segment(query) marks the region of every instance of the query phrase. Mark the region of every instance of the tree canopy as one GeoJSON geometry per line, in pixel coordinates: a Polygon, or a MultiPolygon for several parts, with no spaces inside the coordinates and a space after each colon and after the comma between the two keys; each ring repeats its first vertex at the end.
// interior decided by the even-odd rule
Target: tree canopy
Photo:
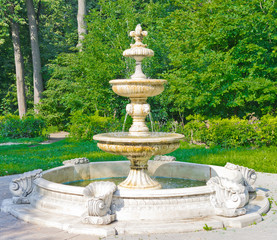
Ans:
{"type": "MultiPolygon", "coordinates": [[[[87,34],[84,39],[81,53],[75,47],[78,41],[76,16],[77,12],[77,1],[56,0],[58,1],[36,0],[35,5],[41,43],[42,71],[45,84],[44,98],[40,107],[41,114],[45,115],[52,124],[63,125],[67,123],[70,116],[80,109],[83,113],[92,114],[96,111],[102,116],[111,116],[122,117],[125,113],[124,107],[128,100],[113,93],[108,80],[130,77],[134,69],[134,61],[123,57],[122,53],[132,41],[128,34],[139,22],[149,34],[144,41],[155,52],[155,56],[143,61],[143,70],[149,78],[162,78],[169,81],[163,94],[148,100],[151,105],[154,118],[161,121],[171,119],[182,121],[189,115],[198,114],[210,117],[214,116],[225,117],[237,116],[241,117],[254,112],[259,116],[276,113],[277,99],[277,2],[269,0],[263,1],[252,0],[248,1],[238,0],[191,0],[129,1],[125,0],[111,1],[107,0],[87,1],[87,34]]],[[[7,31],[2,31],[0,38],[1,69],[0,73],[1,91],[0,109],[1,113],[17,111],[13,101],[15,95],[12,85],[14,80],[10,40],[7,31]]],[[[27,73],[27,84],[31,92],[30,79],[30,48],[28,40],[23,43],[27,73]]],[[[23,22],[21,26],[23,35],[28,33],[23,22]]],[[[27,15],[21,13],[26,22],[27,15]]]]}

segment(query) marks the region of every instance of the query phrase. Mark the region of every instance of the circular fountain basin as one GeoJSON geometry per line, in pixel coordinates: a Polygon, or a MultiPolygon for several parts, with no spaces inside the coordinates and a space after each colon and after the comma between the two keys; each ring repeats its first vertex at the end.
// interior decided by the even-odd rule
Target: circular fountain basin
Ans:
{"type": "MultiPolygon", "coordinates": [[[[119,189],[114,193],[112,203],[112,210],[116,215],[118,221],[159,220],[159,221],[178,220],[196,218],[215,215],[210,199],[215,192],[207,185],[198,187],[150,190],[148,189],[135,190],[129,189],[119,189]]],[[[31,197],[31,203],[34,207],[43,211],[74,216],[81,216],[87,211],[85,205],[85,199],[83,193],[85,187],[71,186],[62,183],[68,182],[98,178],[123,177],[129,173],[129,161],[118,161],[116,162],[97,162],[59,167],[43,172],[42,177],[35,180],[35,185],[34,192],[31,197]]],[[[242,178],[238,171],[232,171],[222,167],[179,162],[155,161],[149,161],[148,172],[150,176],[169,177],[190,179],[202,181],[207,181],[214,176],[227,176],[238,181],[242,178]]]]}
{"type": "MultiPolygon", "coordinates": [[[[210,202],[210,195],[214,193],[212,189],[205,185],[205,186],[186,188],[160,189],[156,190],[143,189],[139,190],[125,189],[118,189],[113,196],[112,208],[116,215],[118,221],[157,220],[163,220],[184,219],[212,215],[214,211],[210,202]]],[[[119,161],[117,162],[98,162],[59,167],[43,172],[42,177],[35,180],[35,187],[34,192],[31,197],[31,204],[38,209],[48,212],[59,214],[65,214],[73,216],[81,216],[87,211],[85,205],[85,199],[83,193],[84,187],[73,186],[62,184],[67,182],[92,179],[96,178],[123,177],[129,174],[129,161],[119,161]]],[[[207,181],[210,177],[218,174],[211,166],[176,162],[149,161],[148,172],[150,176],[169,177],[190,179],[202,181],[207,181]]]]}
{"type": "MultiPolygon", "coordinates": [[[[111,207],[111,214],[115,214],[117,220],[108,225],[92,225],[81,223],[83,217],[87,212],[87,200],[84,194],[85,187],[64,185],[65,182],[85,180],[99,178],[122,177],[126,176],[129,170],[129,161],[118,161],[114,162],[95,162],[84,164],[66,165],[48,170],[43,172],[41,177],[34,180],[34,186],[33,191],[29,198],[31,204],[14,204],[9,199],[3,202],[2,210],[6,211],[19,218],[29,222],[58,228],[78,234],[94,234],[100,236],[104,236],[120,234],[171,233],[202,230],[206,223],[212,229],[227,227],[241,228],[262,221],[261,215],[269,210],[269,203],[264,192],[260,190],[250,195],[249,203],[245,206],[246,214],[238,217],[226,217],[218,216],[211,201],[212,197],[215,196],[215,190],[208,185],[197,187],[150,190],[138,190],[118,189],[113,193],[111,207]]],[[[228,178],[236,182],[243,180],[242,175],[239,171],[231,170],[225,167],[178,162],[160,161],[150,161],[148,170],[151,177],[169,177],[191,179],[208,182],[212,177],[228,178]]]]}
{"type": "Polygon", "coordinates": [[[154,96],[158,95],[164,91],[164,86],[167,82],[166,80],[158,79],[145,79],[141,78],[143,79],[126,79],[112,80],[108,82],[112,85],[112,90],[117,94],[121,96],[133,98],[145,98],[154,96]]]}
{"type": "Polygon", "coordinates": [[[137,157],[141,156],[150,157],[154,155],[161,155],[166,154],[178,149],[180,140],[185,136],[175,133],[166,133],[154,132],[148,133],[144,136],[134,136],[127,132],[114,132],[112,133],[106,133],[94,135],[93,139],[98,141],[97,146],[102,150],[113,154],[122,155],[129,157],[137,156],[137,157]]]}

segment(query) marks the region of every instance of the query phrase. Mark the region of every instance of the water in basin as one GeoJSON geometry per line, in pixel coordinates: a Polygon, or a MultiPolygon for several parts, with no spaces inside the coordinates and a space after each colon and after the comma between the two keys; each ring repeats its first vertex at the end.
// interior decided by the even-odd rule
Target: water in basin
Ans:
{"type": "MultiPolygon", "coordinates": [[[[159,177],[153,177],[153,179],[157,181],[161,184],[163,190],[164,189],[183,188],[194,187],[207,185],[205,181],[201,181],[188,179],[179,178],[159,177]]],[[[68,185],[85,187],[89,184],[93,182],[100,181],[108,181],[113,182],[117,185],[127,178],[125,177],[113,177],[109,178],[99,178],[87,180],[82,180],[62,183],[68,185]]]]}

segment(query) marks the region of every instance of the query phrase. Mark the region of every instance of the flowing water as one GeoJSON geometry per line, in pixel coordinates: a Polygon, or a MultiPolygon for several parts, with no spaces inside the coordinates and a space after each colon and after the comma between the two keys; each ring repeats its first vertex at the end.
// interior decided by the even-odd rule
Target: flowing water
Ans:
{"type": "Polygon", "coordinates": [[[148,113],[151,125],[151,131],[154,132],[153,123],[152,115],[150,111],[149,114],[148,113]]]}
{"type": "MultiPolygon", "coordinates": [[[[153,121],[151,112],[148,114],[151,125],[151,131],[154,132],[153,121]]],[[[122,130],[123,133],[125,131],[125,127],[128,115],[128,113],[126,113],[125,116],[123,125],[122,130]]]]}
{"type": "MultiPolygon", "coordinates": [[[[183,188],[194,187],[207,185],[205,181],[201,181],[188,179],[179,178],[159,177],[153,177],[153,179],[157,181],[161,184],[163,190],[164,189],[183,188]]],[[[101,178],[86,180],[75,181],[63,183],[67,185],[68,185],[85,187],[91,183],[93,182],[102,181],[108,181],[113,182],[117,185],[126,179],[126,177],[112,177],[110,178],[101,178]]]]}
{"type": "Polygon", "coordinates": [[[124,132],[127,118],[128,116],[128,112],[127,114],[126,112],[125,117],[123,125],[122,132],[124,132]]]}

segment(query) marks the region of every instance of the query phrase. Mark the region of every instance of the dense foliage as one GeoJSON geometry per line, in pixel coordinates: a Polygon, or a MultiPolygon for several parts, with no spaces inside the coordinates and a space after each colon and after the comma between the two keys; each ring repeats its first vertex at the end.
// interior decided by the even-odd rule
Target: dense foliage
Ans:
{"type": "Polygon", "coordinates": [[[88,25],[88,34],[85,39],[83,52],[60,55],[50,66],[52,73],[51,78],[47,84],[46,97],[42,109],[48,119],[56,124],[69,122],[69,115],[78,110],[82,110],[86,113],[91,114],[98,110],[100,115],[120,117],[125,114],[124,106],[127,100],[117,96],[111,91],[108,81],[113,79],[130,77],[135,63],[131,60],[122,57],[122,51],[128,47],[131,40],[127,36],[128,32],[134,29],[137,23],[142,23],[144,29],[149,30],[149,35],[145,40],[149,47],[155,51],[155,57],[144,60],[144,70],[149,77],[154,78],[161,77],[167,79],[169,83],[163,95],[147,100],[151,103],[154,119],[161,121],[173,119],[183,123],[187,115],[200,114],[210,117],[219,116],[224,118],[234,116],[243,117],[249,113],[255,112],[258,117],[268,113],[275,113],[277,102],[276,96],[277,92],[276,82],[277,76],[276,59],[277,22],[276,3],[270,1],[260,2],[253,0],[249,2],[228,0],[198,1],[132,1],[120,0],[115,2],[100,0],[96,8],[92,9],[87,19],[88,25]]]}
{"type": "Polygon", "coordinates": [[[75,114],[71,117],[70,128],[70,137],[74,140],[79,140],[92,141],[93,139],[93,135],[100,133],[112,131],[116,131],[120,125],[118,121],[114,121],[112,118],[99,116],[98,113],[91,115],[84,114],[80,111],[78,111],[74,113],[75,114]]]}
{"type": "MultiPolygon", "coordinates": [[[[108,0],[88,1],[88,16],[86,17],[88,32],[83,43],[83,51],[76,51],[77,37],[76,17],[77,9],[77,1],[64,1],[35,0],[35,5],[37,13],[43,70],[45,85],[44,99],[40,107],[40,112],[49,124],[64,128],[75,121],[72,117],[80,111],[85,115],[93,116],[97,110],[101,117],[120,119],[125,115],[124,107],[129,100],[113,94],[108,80],[131,77],[134,67],[134,60],[122,57],[123,50],[127,49],[132,41],[128,34],[139,22],[150,35],[143,40],[155,52],[155,56],[144,60],[143,69],[149,78],[163,78],[168,80],[168,84],[163,94],[147,100],[151,104],[153,119],[162,123],[187,122],[190,115],[199,114],[208,118],[218,117],[235,119],[244,117],[253,111],[260,119],[267,114],[275,115],[277,103],[277,27],[277,2],[268,0],[264,1],[222,0],[169,0],[152,1],[142,0],[132,1],[124,0],[112,1],[108,0]]],[[[0,38],[1,83],[0,113],[16,112],[16,101],[12,57],[12,48],[8,31],[2,30],[0,38]]],[[[30,47],[27,38],[22,38],[24,47],[28,92],[30,97],[31,86],[30,47]]],[[[23,1],[18,1],[21,7],[19,13],[23,16],[21,36],[28,34],[24,21],[26,17],[23,1]]]]}
{"type": "Polygon", "coordinates": [[[17,116],[12,115],[8,115],[4,117],[0,117],[0,138],[32,138],[42,136],[42,132],[45,126],[45,122],[40,118],[36,118],[32,116],[26,116],[21,119],[17,116]]]}
{"type": "MultiPolygon", "coordinates": [[[[27,101],[28,109],[32,109],[33,105],[32,60],[31,49],[26,6],[24,0],[0,0],[0,114],[17,113],[16,85],[13,47],[10,27],[7,20],[13,19],[20,23],[20,32],[21,50],[24,56],[24,61],[27,101]],[[16,12],[11,13],[9,9],[12,4],[16,12]]],[[[50,78],[51,72],[48,68],[48,63],[58,55],[63,52],[69,52],[71,48],[77,44],[77,25],[76,21],[77,1],[57,0],[34,0],[38,29],[42,66],[42,76],[45,83],[50,78]]]]}
{"type": "Polygon", "coordinates": [[[214,0],[212,1],[192,1],[186,1],[185,7],[171,14],[166,29],[166,34],[170,37],[168,46],[170,50],[169,59],[173,69],[164,75],[170,82],[169,88],[165,95],[169,100],[168,104],[172,105],[171,111],[181,114],[196,113],[208,116],[216,116],[227,117],[235,115],[242,117],[249,113],[255,112],[259,116],[276,110],[276,96],[277,92],[276,81],[277,74],[276,61],[276,42],[277,38],[276,19],[276,3],[272,1],[248,1],[214,0]]]}

